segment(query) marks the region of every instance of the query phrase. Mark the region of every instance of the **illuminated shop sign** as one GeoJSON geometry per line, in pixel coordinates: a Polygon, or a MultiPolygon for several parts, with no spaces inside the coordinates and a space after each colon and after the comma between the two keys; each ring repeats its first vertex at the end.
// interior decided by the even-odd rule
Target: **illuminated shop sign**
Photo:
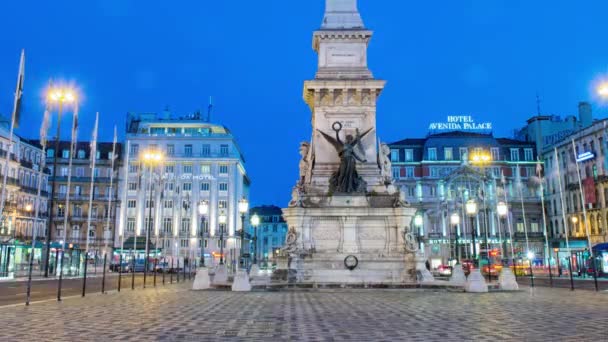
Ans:
{"type": "Polygon", "coordinates": [[[592,159],[596,156],[591,152],[585,152],[583,153],[578,155],[576,160],[578,161],[576,162],[580,162],[592,159]]]}
{"type": "Polygon", "coordinates": [[[472,116],[447,116],[446,122],[435,122],[429,124],[429,130],[432,131],[457,130],[464,131],[492,131],[492,122],[486,122],[480,123],[476,122],[472,116]]]}

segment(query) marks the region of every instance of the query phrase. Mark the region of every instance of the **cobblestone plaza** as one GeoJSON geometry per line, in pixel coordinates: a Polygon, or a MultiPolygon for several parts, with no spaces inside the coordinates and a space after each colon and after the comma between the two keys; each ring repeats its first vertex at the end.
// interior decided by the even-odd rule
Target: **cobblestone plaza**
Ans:
{"type": "Polygon", "coordinates": [[[0,341],[34,340],[39,341],[108,341],[112,340],[133,341],[192,341],[235,340],[272,341],[285,340],[320,341],[488,341],[606,341],[605,326],[608,315],[608,293],[560,289],[538,288],[532,292],[528,289],[513,293],[492,293],[480,295],[440,291],[360,289],[236,293],[225,291],[194,292],[189,290],[190,282],[170,287],[88,296],[84,298],[68,298],[60,303],[53,301],[35,303],[28,307],[19,305],[0,308],[0,321],[4,327],[0,332],[0,341]]]}

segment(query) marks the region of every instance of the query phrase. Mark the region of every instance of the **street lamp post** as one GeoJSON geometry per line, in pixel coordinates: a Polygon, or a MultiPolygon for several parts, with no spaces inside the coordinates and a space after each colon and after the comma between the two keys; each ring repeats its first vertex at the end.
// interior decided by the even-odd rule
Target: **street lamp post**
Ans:
{"type": "Polygon", "coordinates": [[[220,231],[220,265],[224,265],[224,226],[226,223],[227,218],[226,214],[222,211],[219,216],[218,219],[220,231]]]}
{"type": "Polygon", "coordinates": [[[245,214],[247,213],[249,204],[246,198],[242,198],[239,202],[238,204],[238,208],[239,212],[241,215],[241,224],[242,222],[240,233],[240,238],[241,242],[240,249],[240,261],[239,265],[245,266],[244,253],[245,228],[245,214]]]}
{"type": "MultiPolygon", "coordinates": [[[[507,254],[506,237],[506,231],[505,233],[504,248],[502,243],[501,246],[502,250],[501,252],[506,260],[507,267],[502,267],[500,276],[498,277],[499,283],[499,287],[503,290],[510,291],[514,291],[519,289],[515,276],[510,268],[507,254]]],[[[499,216],[500,221],[499,228],[500,233],[501,226],[505,227],[505,221],[508,215],[508,205],[504,202],[500,201],[497,205],[497,212],[499,216]]],[[[514,258],[512,259],[513,266],[515,266],[514,258]]],[[[513,258],[513,254],[511,257],[513,258]]]]}
{"type": "MultiPolygon", "coordinates": [[[[53,168],[50,201],[49,206],[47,210],[48,216],[47,228],[45,246],[46,247],[45,254],[44,277],[48,277],[50,254],[51,234],[53,218],[53,205],[54,205],[58,157],[59,153],[59,148],[61,125],[61,116],[64,104],[66,105],[76,102],[76,97],[74,91],[70,89],[58,88],[52,88],[48,90],[47,101],[51,104],[57,104],[58,108],[58,115],[56,133],[53,155],[53,168]]],[[[67,231],[67,227],[64,227],[64,231],[67,231]]],[[[56,259],[55,264],[58,264],[56,259]]]]}
{"type": "Polygon", "coordinates": [[[478,212],[478,206],[476,200],[471,199],[466,202],[465,207],[466,212],[470,219],[471,228],[472,234],[473,254],[474,266],[478,266],[477,250],[476,245],[476,241],[477,231],[475,225],[475,218],[478,212]]]}
{"type": "Polygon", "coordinates": [[[149,169],[149,197],[148,204],[149,208],[148,212],[148,222],[145,224],[146,234],[145,259],[144,264],[144,270],[143,287],[146,288],[146,280],[148,268],[149,257],[150,231],[153,226],[152,221],[153,221],[152,204],[153,199],[152,195],[153,183],[153,167],[157,165],[162,159],[162,154],[158,151],[153,150],[149,150],[143,154],[143,160],[144,164],[148,165],[149,169]]]}
{"type": "Polygon", "coordinates": [[[208,271],[205,265],[205,254],[204,250],[205,246],[205,215],[207,215],[209,210],[209,205],[208,201],[204,200],[199,203],[198,207],[198,211],[201,217],[201,225],[200,229],[201,243],[201,253],[200,266],[196,273],[195,279],[193,283],[193,290],[202,290],[210,288],[210,280],[209,276],[208,271]]]}
{"type": "Polygon", "coordinates": [[[460,220],[460,216],[455,211],[450,217],[450,222],[454,229],[455,234],[456,264],[460,264],[460,257],[459,238],[460,232],[459,228],[460,220]]]}
{"type": "MultiPolygon", "coordinates": [[[[508,207],[506,203],[504,202],[499,202],[497,205],[497,212],[499,216],[501,225],[502,226],[504,227],[506,218],[508,214],[508,207]]],[[[507,265],[508,263],[507,249],[506,230],[504,234],[505,238],[501,246],[502,249],[501,254],[507,261],[507,265]]],[[[501,228],[499,225],[499,232],[501,228]]]]}
{"type": "Polygon", "coordinates": [[[260,217],[256,214],[254,214],[251,218],[251,225],[253,226],[254,230],[254,239],[253,237],[254,244],[254,248],[253,267],[257,267],[257,257],[258,253],[257,246],[257,228],[260,222],[260,217]]]}
{"type": "Polygon", "coordinates": [[[205,254],[204,250],[205,246],[205,217],[208,213],[209,208],[209,204],[208,201],[204,200],[202,201],[201,201],[198,207],[198,210],[201,217],[201,225],[200,229],[201,243],[201,255],[200,264],[202,268],[205,268],[205,254]]]}
{"type": "Polygon", "coordinates": [[[424,219],[422,215],[423,214],[418,213],[414,218],[414,224],[417,229],[418,227],[418,235],[417,233],[418,239],[418,246],[420,251],[423,252],[422,249],[422,239],[424,232],[424,219]]]}
{"type": "MultiPolygon", "coordinates": [[[[244,267],[239,267],[235,276],[234,281],[232,285],[232,291],[244,292],[251,291],[251,285],[249,279],[249,275],[244,267]]],[[[244,245],[245,215],[248,211],[249,204],[246,198],[242,198],[238,204],[238,210],[241,215],[241,219],[242,225],[240,233],[241,240],[240,253],[242,262],[244,266],[243,254],[244,250],[244,245]]]]}

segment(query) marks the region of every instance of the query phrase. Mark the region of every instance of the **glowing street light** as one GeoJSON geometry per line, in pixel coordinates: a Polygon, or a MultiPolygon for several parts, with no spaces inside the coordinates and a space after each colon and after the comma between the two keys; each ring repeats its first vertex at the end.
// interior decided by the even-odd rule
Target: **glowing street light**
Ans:
{"type": "Polygon", "coordinates": [[[220,243],[221,241],[220,248],[220,265],[224,265],[224,254],[223,250],[224,246],[224,232],[225,228],[224,225],[225,225],[227,221],[227,217],[224,211],[221,211],[218,217],[218,221],[220,225],[220,243]]]}
{"type": "Polygon", "coordinates": [[[257,265],[257,252],[258,254],[257,247],[257,228],[260,224],[260,220],[259,215],[255,214],[251,217],[250,222],[254,229],[254,240],[253,238],[254,244],[254,252],[253,265],[257,265]]]}
{"type": "Polygon", "coordinates": [[[601,97],[605,99],[608,98],[608,82],[602,82],[597,88],[597,94],[601,97]]]}
{"type": "Polygon", "coordinates": [[[208,213],[209,209],[209,202],[206,200],[204,200],[199,203],[198,208],[199,215],[201,216],[201,224],[200,228],[201,244],[201,256],[200,263],[201,267],[205,268],[205,255],[204,251],[205,245],[205,217],[208,213]]]}
{"type": "Polygon", "coordinates": [[[465,204],[465,209],[466,213],[470,218],[471,229],[472,233],[473,253],[473,258],[476,262],[477,260],[476,241],[477,231],[475,225],[475,218],[478,213],[478,206],[477,202],[473,199],[469,199],[465,204]]]}
{"type": "MultiPolygon", "coordinates": [[[[144,275],[143,286],[145,289],[146,283],[146,279],[148,266],[149,256],[150,231],[152,227],[152,219],[153,215],[152,210],[152,189],[153,184],[152,173],[153,168],[159,164],[163,160],[163,156],[161,152],[153,149],[145,150],[141,156],[143,164],[148,165],[149,169],[149,196],[148,203],[149,207],[148,222],[145,226],[146,232],[145,260],[144,263],[144,275]]],[[[155,242],[158,244],[158,234],[155,242]]]]}
{"type": "Polygon", "coordinates": [[[238,209],[241,216],[241,222],[240,239],[241,243],[240,254],[240,262],[242,265],[241,267],[245,266],[244,265],[244,243],[245,221],[245,216],[248,211],[249,205],[249,204],[248,200],[244,197],[239,201],[238,205],[238,209]]]}
{"type": "Polygon", "coordinates": [[[459,237],[460,233],[458,225],[460,224],[460,217],[458,213],[454,212],[450,217],[450,222],[453,227],[454,227],[455,233],[455,238],[456,258],[456,264],[460,264],[460,256],[459,237]]]}
{"type": "MultiPolygon", "coordinates": [[[[76,104],[78,99],[75,91],[73,88],[65,87],[56,87],[52,86],[46,90],[46,100],[48,105],[57,105],[58,111],[58,115],[53,159],[53,170],[57,170],[58,156],[61,127],[61,121],[63,106],[65,105],[76,104]]],[[[47,231],[45,239],[46,249],[46,253],[44,269],[44,277],[48,277],[50,254],[50,250],[52,231],[52,227],[54,212],[53,208],[55,196],[55,187],[56,178],[52,177],[51,191],[48,212],[49,217],[47,231]]]]}

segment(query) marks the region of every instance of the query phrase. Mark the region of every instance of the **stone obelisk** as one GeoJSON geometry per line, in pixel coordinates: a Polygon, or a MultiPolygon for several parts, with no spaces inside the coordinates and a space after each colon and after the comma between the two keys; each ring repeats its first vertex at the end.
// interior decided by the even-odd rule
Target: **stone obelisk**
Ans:
{"type": "Polygon", "coordinates": [[[410,226],[415,210],[408,205],[392,183],[388,146],[379,143],[376,132],[376,102],[385,85],[384,81],[375,79],[367,64],[367,49],[373,32],[366,29],[358,10],[356,0],[327,0],[325,14],[321,28],[313,34],[313,49],[318,53],[318,70],[314,79],[304,83],[304,98],[312,112],[312,140],[301,144],[300,176],[292,194],[292,201],[283,212],[289,228],[284,255],[288,257],[289,280],[293,282],[312,283],[412,283],[416,281],[412,238],[410,226]]]}

